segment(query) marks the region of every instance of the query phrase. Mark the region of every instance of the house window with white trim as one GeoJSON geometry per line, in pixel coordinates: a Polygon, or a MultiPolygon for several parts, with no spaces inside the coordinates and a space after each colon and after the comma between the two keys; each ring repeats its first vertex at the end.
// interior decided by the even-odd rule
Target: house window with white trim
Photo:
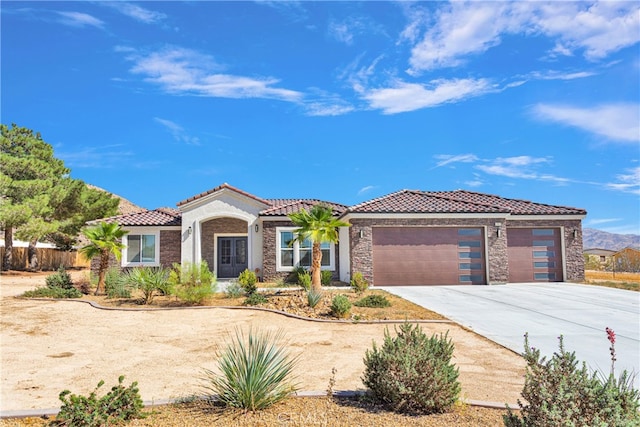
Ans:
{"type": "MultiPolygon", "coordinates": [[[[278,246],[276,254],[277,267],[277,271],[291,271],[296,267],[301,266],[310,269],[312,262],[312,244],[311,240],[307,239],[301,242],[295,240],[295,232],[296,228],[276,227],[278,246]]],[[[321,267],[324,270],[334,270],[334,257],[335,245],[324,241],[321,245],[322,256],[321,267]]]]}
{"type": "Polygon", "coordinates": [[[159,233],[141,233],[131,232],[123,237],[123,243],[125,247],[122,254],[122,266],[159,266],[159,233]]]}

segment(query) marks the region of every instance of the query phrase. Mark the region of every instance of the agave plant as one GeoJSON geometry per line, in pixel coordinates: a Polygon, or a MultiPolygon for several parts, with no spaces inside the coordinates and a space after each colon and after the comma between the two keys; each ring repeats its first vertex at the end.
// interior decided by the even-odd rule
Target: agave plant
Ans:
{"type": "Polygon", "coordinates": [[[297,385],[293,381],[293,371],[298,362],[298,356],[293,357],[283,346],[284,338],[282,331],[275,332],[257,331],[250,329],[246,335],[239,329],[235,329],[235,334],[230,336],[229,342],[217,355],[219,359],[218,365],[220,374],[204,369],[205,388],[214,394],[217,400],[228,406],[253,411],[266,408],[286,398],[297,390],[297,385]]]}

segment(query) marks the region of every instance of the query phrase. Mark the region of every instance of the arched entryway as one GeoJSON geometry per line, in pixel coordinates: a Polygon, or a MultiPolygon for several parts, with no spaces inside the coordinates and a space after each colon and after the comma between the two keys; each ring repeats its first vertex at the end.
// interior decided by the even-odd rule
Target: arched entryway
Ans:
{"type": "Polygon", "coordinates": [[[224,217],[211,219],[202,223],[201,250],[202,257],[216,274],[217,278],[235,278],[248,267],[249,259],[248,230],[248,225],[247,221],[235,218],[224,217]]]}

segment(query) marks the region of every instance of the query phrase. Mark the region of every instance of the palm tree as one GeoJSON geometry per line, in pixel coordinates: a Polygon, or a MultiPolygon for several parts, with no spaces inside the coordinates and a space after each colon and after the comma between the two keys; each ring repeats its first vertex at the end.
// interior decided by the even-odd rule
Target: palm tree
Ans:
{"type": "Polygon", "coordinates": [[[121,242],[121,238],[129,232],[122,229],[117,223],[110,223],[102,222],[96,226],[85,229],[83,233],[91,243],[81,248],[80,251],[89,261],[95,257],[100,257],[99,272],[99,279],[95,295],[101,294],[105,288],[105,277],[109,264],[109,258],[112,253],[119,261],[121,257],[121,250],[125,247],[121,242]]]}
{"type": "Polygon", "coordinates": [[[332,209],[325,205],[319,204],[313,206],[308,212],[304,208],[297,212],[290,214],[289,217],[294,224],[300,228],[294,230],[296,240],[302,242],[307,239],[310,239],[312,243],[312,264],[311,268],[312,276],[312,287],[314,291],[320,291],[321,287],[321,264],[322,258],[321,243],[336,243],[338,240],[338,228],[350,226],[350,224],[339,220],[333,217],[332,209]]]}

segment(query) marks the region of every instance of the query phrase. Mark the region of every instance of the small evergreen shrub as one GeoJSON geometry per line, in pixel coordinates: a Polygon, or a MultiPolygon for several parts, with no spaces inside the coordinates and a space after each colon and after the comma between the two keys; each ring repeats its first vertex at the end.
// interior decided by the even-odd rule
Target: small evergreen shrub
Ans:
{"type": "Polygon", "coordinates": [[[615,334],[607,328],[611,347],[612,368],[609,376],[589,372],[584,361],[580,368],[574,352],[565,351],[562,335],[559,339],[559,350],[548,360],[540,355],[540,351],[529,346],[528,335],[525,334],[525,348],[524,357],[527,363],[527,367],[522,396],[526,404],[518,400],[520,416],[508,409],[508,414],[503,416],[504,425],[508,427],[553,426],[640,426],[639,399],[640,393],[632,387],[634,376],[624,371],[618,379],[614,375],[613,364],[615,360],[615,334]]]}
{"type": "Polygon", "coordinates": [[[237,298],[241,296],[243,292],[243,288],[242,287],[238,282],[234,281],[230,283],[229,284],[225,290],[225,294],[227,298],[237,298]]]}
{"type": "Polygon", "coordinates": [[[267,302],[267,298],[265,297],[261,294],[257,292],[256,292],[249,295],[248,295],[243,304],[249,306],[254,306],[262,304],[267,302]]]}
{"type": "Polygon", "coordinates": [[[326,270],[322,270],[321,273],[321,284],[324,286],[330,286],[332,282],[333,277],[333,273],[330,271],[326,270]]]}
{"type": "Polygon", "coordinates": [[[257,278],[256,274],[248,269],[246,269],[242,272],[241,272],[238,278],[238,282],[248,296],[255,293],[257,290],[256,282],[257,284],[257,278]]]}
{"type": "Polygon", "coordinates": [[[352,288],[356,293],[360,295],[364,293],[368,289],[369,285],[368,281],[364,279],[364,278],[361,272],[356,272],[352,275],[350,283],[352,288]]]}
{"type": "Polygon", "coordinates": [[[134,268],[127,273],[127,282],[131,285],[143,292],[143,303],[146,305],[151,304],[156,294],[165,294],[169,288],[168,282],[169,274],[166,269],[159,267],[142,267],[138,268],[134,268]]]}
{"type": "Polygon", "coordinates": [[[315,308],[319,302],[320,302],[323,296],[323,295],[322,291],[318,292],[312,290],[308,290],[306,294],[308,304],[311,308],[315,308]]]}
{"type": "Polygon", "coordinates": [[[217,396],[218,400],[226,406],[254,411],[263,409],[283,400],[296,391],[297,387],[293,382],[293,371],[298,362],[298,357],[292,357],[287,351],[283,343],[284,339],[282,332],[273,333],[249,330],[246,336],[236,328],[235,336],[231,337],[230,341],[224,349],[216,355],[220,374],[204,369],[205,388],[217,396]]]}
{"type": "Polygon", "coordinates": [[[66,271],[62,265],[57,272],[46,277],[45,281],[47,286],[24,292],[21,296],[29,298],[55,298],[59,299],[70,298],[78,298],[82,297],[82,292],[75,287],[70,276],[66,271]]]}
{"type": "Polygon", "coordinates": [[[344,295],[336,295],[332,300],[331,308],[331,312],[334,316],[342,318],[347,317],[351,309],[351,303],[348,298],[344,295]]]}
{"type": "Polygon", "coordinates": [[[198,263],[184,263],[183,265],[175,263],[169,275],[168,283],[169,287],[166,291],[166,294],[176,293],[174,294],[182,300],[192,304],[200,304],[216,292],[217,286],[215,275],[209,269],[206,261],[202,261],[198,263]]]}
{"type": "Polygon", "coordinates": [[[392,338],[386,328],[383,346],[379,349],[374,342],[372,350],[367,350],[364,358],[365,370],[362,380],[375,400],[388,406],[395,411],[414,414],[423,414],[442,413],[448,411],[456,402],[460,393],[460,385],[458,381],[458,370],[451,362],[454,346],[447,334],[437,336],[427,337],[419,325],[405,323],[396,329],[397,336],[392,338]]]}
{"type": "Polygon", "coordinates": [[[359,307],[382,308],[392,306],[388,299],[384,295],[376,294],[371,294],[373,295],[368,295],[355,302],[354,305],[359,307]]]}
{"type": "Polygon", "coordinates": [[[69,289],[65,289],[57,287],[40,287],[33,290],[25,291],[21,296],[28,298],[54,298],[58,299],[71,298],[82,298],[82,292],[75,288],[69,289]]]}
{"type": "Polygon", "coordinates": [[[310,290],[312,281],[312,278],[310,272],[306,271],[303,272],[298,274],[298,285],[300,286],[306,291],[310,290]]]}
{"type": "Polygon", "coordinates": [[[135,288],[135,284],[129,282],[127,274],[116,268],[109,268],[105,275],[105,290],[108,298],[131,298],[131,291],[135,288]]]}
{"type": "Polygon", "coordinates": [[[67,290],[74,289],[74,285],[71,277],[62,264],[61,264],[56,273],[47,276],[45,280],[46,284],[48,288],[58,288],[67,290]]]}
{"type": "Polygon", "coordinates": [[[143,418],[147,415],[143,411],[143,402],[140,396],[137,382],[133,382],[129,387],[123,387],[124,376],[119,376],[118,385],[113,387],[103,398],[97,398],[97,391],[104,385],[104,381],[100,381],[96,388],[91,392],[89,396],[75,395],[68,390],[61,392],[59,398],[63,403],[57,416],[51,425],[96,427],[101,426],[119,424],[137,418],[143,418]]]}

